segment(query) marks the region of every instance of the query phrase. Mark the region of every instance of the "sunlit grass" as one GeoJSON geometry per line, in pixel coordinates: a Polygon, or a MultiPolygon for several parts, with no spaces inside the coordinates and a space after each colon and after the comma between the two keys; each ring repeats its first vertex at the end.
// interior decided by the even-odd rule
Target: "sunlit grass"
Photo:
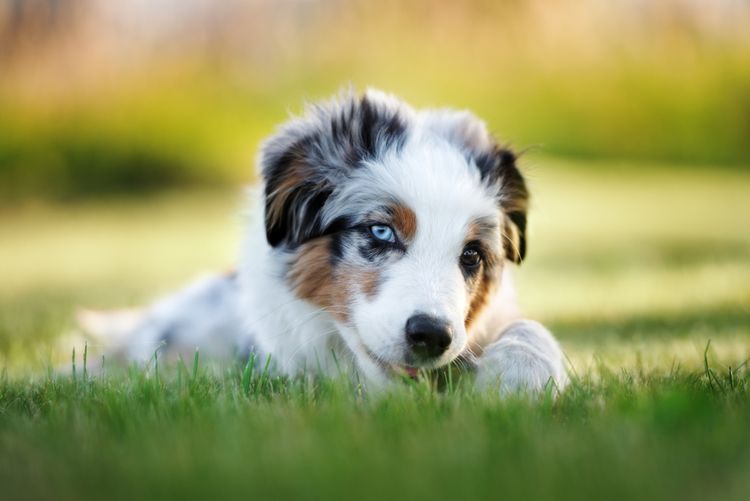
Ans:
{"type": "Polygon", "coordinates": [[[750,417],[748,369],[722,369],[707,365],[704,370],[687,372],[678,366],[659,376],[635,369],[615,373],[603,368],[573,379],[570,389],[559,398],[499,400],[495,395],[473,393],[461,380],[444,394],[435,394],[426,384],[404,385],[387,394],[363,394],[354,383],[344,380],[282,380],[258,374],[245,381],[241,365],[212,375],[199,364],[165,374],[135,369],[124,375],[85,376],[79,364],[76,376],[52,376],[31,381],[0,379],[0,479],[5,499],[88,499],[105,495],[110,499],[203,499],[213,497],[363,499],[403,498],[422,499],[552,498],[557,499],[745,499],[750,461],[747,421],[750,417]]]}

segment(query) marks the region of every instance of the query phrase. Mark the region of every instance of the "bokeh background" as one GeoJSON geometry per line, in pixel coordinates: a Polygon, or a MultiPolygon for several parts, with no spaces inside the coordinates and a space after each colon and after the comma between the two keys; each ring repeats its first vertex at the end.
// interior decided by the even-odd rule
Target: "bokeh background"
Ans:
{"type": "Polygon", "coordinates": [[[750,356],[750,6],[743,0],[683,0],[425,1],[264,0],[244,1],[176,0],[115,2],[104,0],[1,0],[0,5],[0,366],[11,371],[39,370],[69,357],[73,312],[77,306],[109,307],[134,305],[182,284],[199,272],[233,266],[241,226],[242,186],[255,180],[254,161],[259,141],[305,102],[334,94],[343,86],[377,87],[400,95],[415,105],[469,108],[484,118],[498,137],[524,152],[523,162],[534,196],[529,260],[519,272],[522,301],[529,314],[548,323],[558,332],[571,359],[582,367],[602,361],[663,367],[700,364],[709,339],[717,359],[736,364],[750,356]]]}

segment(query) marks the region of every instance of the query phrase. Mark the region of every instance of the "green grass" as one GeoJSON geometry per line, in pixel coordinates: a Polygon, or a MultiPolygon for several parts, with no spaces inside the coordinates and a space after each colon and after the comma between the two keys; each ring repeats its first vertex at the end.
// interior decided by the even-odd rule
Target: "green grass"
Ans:
{"type": "Polygon", "coordinates": [[[104,497],[112,499],[200,499],[208,497],[271,499],[431,499],[542,498],[565,499],[745,499],[750,469],[750,378],[747,371],[711,373],[673,372],[669,374],[605,373],[577,380],[559,400],[501,401],[492,395],[478,395],[461,388],[438,395],[424,386],[406,387],[386,396],[359,395],[355,386],[339,381],[301,382],[253,379],[245,392],[239,368],[219,375],[184,372],[167,380],[133,370],[128,376],[87,379],[55,378],[33,382],[5,381],[0,384],[0,473],[5,499],[74,499],[104,497]]]}
{"type": "MultiPolygon", "coordinates": [[[[142,199],[121,199],[65,205],[25,204],[0,211],[0,482],[3,499],[166,498],[246,497],[251,498],[435,498],[744,499],[750,487],[750,236],[750,175],[741,170],[674,170],[668,166],[578,165],[533,156],[525,159],[534,197],[529,259],[517,272],[523,310],[548,324],[558,335],[571,364],[572,386],[559,399],[507,400],[470,391],[471,380],[462,380],[444,394],[432,391],[426,383],[406,385],[385,396],[363,394],[354,382],[322,380],[282,380],[244,373],[243,365],[188,364],[121,370],[106,362],[104,375],[84,373],[81,340],[71,329],[71,312],[79,305],[103,307],[135,305],[181,284],[199,270],[230,267],[240,238],[239,195],[225,191],[165,193],[142,199]],[[70,374],[72,347],[77,351],[75,377],[70,374]]],[[[101,346],[87,345],[87,366],[99,361],[101,346]]]]}

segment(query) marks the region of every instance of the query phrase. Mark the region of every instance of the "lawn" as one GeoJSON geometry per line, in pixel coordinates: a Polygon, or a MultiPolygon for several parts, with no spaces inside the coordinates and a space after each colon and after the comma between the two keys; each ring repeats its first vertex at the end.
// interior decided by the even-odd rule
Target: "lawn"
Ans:
{"type": "MultiPolygon", "coordinates": [[[[367,395],[346,381],[279,380],[260,374],[248,377],[242,364],[217,366],[200,359],[177,367],[110,369],[103,376],[84,373],[83,347],[69,320],[76,305],[103,307],[134,305],[184,282],[200,271],[231,267],[240,235],[240,191],[174,191],[137,199],[119,198],[59,205],[25,203],[0,211],[0,468],[1,499],[145,499],[218,497],[330,499],[446,498],[745,499],[750,489],[750,208],[750,172],[741,169],[673,168],[669,166],[566,162],[531,156],[525,160],[534,199],[528,261],[517,272],[523,309],[555,330],[570,361],[573,384],[559,399],[501,401],[490,394],[474,394],[465,378],[440,394],[424,383],[405,386],[386,396],[367,395]],[[75,378],[70,373],[72,347],[77,349],[75,378]]],[[[89,362],[99,357],[100,347],[90,343],[86,350],[89,362]]]]}

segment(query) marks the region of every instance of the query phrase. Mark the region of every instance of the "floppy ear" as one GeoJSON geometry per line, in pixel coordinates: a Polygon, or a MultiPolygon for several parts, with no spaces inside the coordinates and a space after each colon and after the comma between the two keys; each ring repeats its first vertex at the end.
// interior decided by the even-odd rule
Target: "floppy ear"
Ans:
{"type": "Polygon", "coordinates": [[[333,190],[331,183],[316,171],[310,161],[312,141],[304,138],[298,139],[282,135],[270,139],[264,148],[261,163],[265,180],[265,225],[267,241],[273,247],[285,244],[292,248],[322,232],[321,223],[321,210],[333,190]]]}
{"type": "Polygon", "coordinates": [[[527,218],[529,195],[524,178],[517,166],[517,156],[509,149],[503,147],[495,146],[491,152],[476,160],[484,178],[497,187],[498,198],[499,204],[504,216],[503,240],[506,258],[519,265],[525,257],[527,246],[526,240],[527,218]]]}
{"type": "Polygon", "coordinates": [[[283,126],[280,131],[262,146],[260,164],[265,184],[265,225],[267,241],[273,247],[283,246],[292,248],[335,230],[323,226],[323,213],[326,203],[339,185],[344,182],[353,169],[360,168],[365,160],[375,158],[391,147],[401,147],[406,131],[406,106],[387,95],[371,91],[359,98],[350,92],[335,100],[308,108],[305,117],[292,120],[283,126]]]}
{"type": "Polygon", "coordinates": [[[498,187],[498,197],[504,217],[503,240],[506,259],[519,265],[526,256],[526,224],[529,205],[529,191],[526,187],[526,183],[516,162],[518,157],[511,150],[506,148],[496,147],[494,152],[495,162],[491,178],[498,187]]]}

